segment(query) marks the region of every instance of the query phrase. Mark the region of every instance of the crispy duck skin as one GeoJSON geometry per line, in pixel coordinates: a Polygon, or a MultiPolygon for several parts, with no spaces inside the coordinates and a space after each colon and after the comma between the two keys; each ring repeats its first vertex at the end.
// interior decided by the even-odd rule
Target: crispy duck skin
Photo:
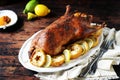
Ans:
{"type": "Polygon", "coordinates": [[[92,16],[91,15],[87,15],[83,13],[79,13],[75,15],[74,13],[70,13],[70,6],[68,5],[66,6],[66,10],[65,14],[52,23],[43,30],[40,31],[34,38],[31,44],[31,47],[29,53],[31,54],[33,53],[35,49],[42,49],[45,53],[50,55],[53,56],[51,55],[56,55],[60,53],[63,49],[64,45],[68,44],[69,42],[74,41],[78,39],[80,39],[88,36],[92,33],[104,27],[103,25],[94,27],[91,27],[90,24],[92,20],[92,16]]]}

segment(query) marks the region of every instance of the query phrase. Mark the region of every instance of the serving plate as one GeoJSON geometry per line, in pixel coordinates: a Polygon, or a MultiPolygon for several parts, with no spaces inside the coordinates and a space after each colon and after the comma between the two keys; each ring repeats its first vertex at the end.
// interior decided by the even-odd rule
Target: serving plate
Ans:
{"type": "Polygon", "coordinates": [[[91,49],[85,54],[84,55],[79,57],[79,58],[71,60],[69,63],[65,63],[61,66],[57,67],[50,67],[46,68],[42,67],[37,67],[31,64],[29,59],[29,55],[28,52],[30,48],[31,42],[35,35],[37,35],[40,31],[36,33],[31,37],[27,40],[25,42],[22,46],[19,52],[18,58],[21,64],[26,68],[33,71],[40,72],[55,72],[68,69],[76,65],[81,63],[82,62],[86,59],[90,57],[90,56],[94,54],[99,47],[103,40],[103,36],[102,34],[99,38],[99,42],[98,46],[95,47],[91,49]]]}
{"type": "Polygon", "coordinates": [[[11,20],[8,24],[0,26],[0,28],[6,29],[4,28],[9,27],[13,25],[17,22],[18,18],[15,12],[11,10],[1,10],[0,13],[0,17],[4,16],[8,16],[11,20]]]}

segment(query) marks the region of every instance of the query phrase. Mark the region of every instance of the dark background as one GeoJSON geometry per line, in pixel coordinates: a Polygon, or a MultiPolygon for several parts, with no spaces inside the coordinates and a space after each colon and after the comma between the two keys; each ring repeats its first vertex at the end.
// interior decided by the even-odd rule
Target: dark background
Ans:
{"type": "MultiPolygon", "coordinates": [[[[56,12],[61,12],[57,15],[61,15],[65,12],[65,8],[64,9],[64,11],[62,7],[65,7],[67,4],[70,4],[72,6],[72,10],[76,10],[76,9],[82,12],[85,12],[91,14],[95,16],[100,16],[99,22],[100,20],[104,21],[109,24],[108,26],[110,25],[116,27],[116,26],[120,26],[120,19],[119,21],[120,17],[120,0],[61,0],[63,1],[59,0],[38,0],[40,4],[41,3],[44,4],[51,8],[52,9],[56,10],[56,12]],[[115,23],[114,20],[114,19],[116,19],[115,23]],[[112,15],[112,20],[111,18],[112,15]],[[112,22],[114,23],[111,23],[112,22]]],[[[22,2],[26,2],[26,3],[30,0],[0,0],[0,6],[4,6],[13,4],[22,2]]],[[[23,8],[25,7],[23,6],[22,6],[23,8]]]]}

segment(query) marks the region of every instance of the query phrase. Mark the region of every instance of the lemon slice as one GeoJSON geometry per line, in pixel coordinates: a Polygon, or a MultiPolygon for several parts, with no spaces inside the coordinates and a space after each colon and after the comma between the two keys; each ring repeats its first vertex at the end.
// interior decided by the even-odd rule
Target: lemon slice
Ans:
{"type": "Polygon", "coordinates": [[[63,51],[63,53],[65,57],[65,61],[66,63],[70,62],[70,50],[66,49],[63,51]]]}
{"type": "Polygon", "coordinates": [[[44,67],[49,67],[51,65],[52,61],[52,59],[50,55],[46,55],[46,61],[44,67]]]}
{"type": "Polygon", "coordinates": [[[30,12],[28,12],[27,15],[27,20],[30,20],[37,17],[38,16],[30,12]]]}

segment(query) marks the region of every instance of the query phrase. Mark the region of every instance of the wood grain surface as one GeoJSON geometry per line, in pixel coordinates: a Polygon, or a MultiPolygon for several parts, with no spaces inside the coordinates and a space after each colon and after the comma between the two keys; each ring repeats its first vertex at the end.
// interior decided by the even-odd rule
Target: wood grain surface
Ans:
{"type": "Polygon", "coordinates": [[[31,21],[27,21],[26,19],[26,15],[22,13],[23,10],[27,1],[22,1],[18,3],[13,4],[5,5],[0,6],[0,10],[9,9],[15,11],[18,16],[18,20],[16,24],[4,30],[0,29],[0,80],[38,80],[38,78],[34,77],[35,72],[25,69],[20,63],[18,59],[18,57],[19,51],[24,42],[36,32],[40,30],[40,29],[44,29],[44,28],[55,20],[59,17],[64,14],[65,10],[65,6],[68,4],[70,4],[72,8],[72,11],[78,10],[82,12],[84,12],[95,15],[94,22],[102,23],[100,22],[105,22],[109,25],[107,26],[111,28],[113,27],[117,29],[115,30],[120,30],[120,7],[119,5],[120,1],[116,2],[114,0],[108,1],[110,2],[104,1],[100,1],[102,0],[97,1],[91,0],[90,1],[84,0],[71,0],[66,1],[66,0],[62,2],[61,0],[56,1],[48,0],[44,0],[39,3],[42,3],[48,6],[51,10],[52,11],[48,16],[44,17],[40,17],[31,21]]]}

